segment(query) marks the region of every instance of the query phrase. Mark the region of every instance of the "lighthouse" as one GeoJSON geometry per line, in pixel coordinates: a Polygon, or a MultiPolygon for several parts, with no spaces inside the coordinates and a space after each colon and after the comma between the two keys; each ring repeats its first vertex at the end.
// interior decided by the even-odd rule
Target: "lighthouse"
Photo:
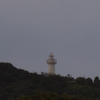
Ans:
{"type": "Polygon", "coordinates": [[[49,55],[49,59],[47,60],[48,68],[48,74],[53,75],[55,74],[55,65],[57,62],[58,61],[54,59],[54,55],[52,53],[49,55]]]}

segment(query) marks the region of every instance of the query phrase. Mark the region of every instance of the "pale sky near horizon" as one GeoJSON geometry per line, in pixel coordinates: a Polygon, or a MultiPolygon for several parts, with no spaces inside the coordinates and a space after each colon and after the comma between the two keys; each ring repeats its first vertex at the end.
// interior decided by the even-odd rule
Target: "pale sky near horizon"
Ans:
{"type": "Polygon", "coordinates": [[[100,0],[0,0],[0,62],[8,62],[12,63],[15,67],[30,71],[31,72],[35,72],[39,73],[44,72],[48,72],[48,65],[46,64],[46,60],[47,60],[50,53],[52,52],[57,60],[56,69],[56,73],[65,76],[70,73],[73,77],[89,77],[94,78],[95,76],[99,76],[100,78],[100,0]]]}

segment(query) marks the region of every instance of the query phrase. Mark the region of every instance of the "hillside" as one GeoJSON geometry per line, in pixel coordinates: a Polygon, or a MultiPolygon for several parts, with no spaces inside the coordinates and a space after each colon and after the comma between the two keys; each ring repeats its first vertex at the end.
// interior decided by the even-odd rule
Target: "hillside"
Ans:
{"type": "Polygon", "coordinates": [[[93,82],[91,78],[84,79],[86,78],[82,77],[79,77],[75,79],[72,77],[70,77],[70,75],[63,77],[59,75],[50,76],[50,75],[43,73],[40,75],[36,73],[30,73],[27,71],[20,69],[15,68],[12,64],[8,63],[0,63],[0,100],[11,100],[13,98],[14,100],[23,95],[28,96],[29,96],[33,95],[37,93],[37,91],[47,92],[58,93],[56,94],[61,95],[66,94],[81,97],[85,97],[94,98],[92,99],[100,98],[99,93],[100,95],[100,81],[98,77],[95,77],[94,82],[93,82]]]}

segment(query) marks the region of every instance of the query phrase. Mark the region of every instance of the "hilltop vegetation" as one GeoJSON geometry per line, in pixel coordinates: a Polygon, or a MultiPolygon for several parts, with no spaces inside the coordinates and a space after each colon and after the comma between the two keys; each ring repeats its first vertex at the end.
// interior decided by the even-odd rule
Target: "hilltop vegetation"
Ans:
{"type": "Polygon", "coordinates": [[[41,73],[41,75],[40,75],[36,73],[30,73],[27,71],[20,69],[15,68],[12,64],[8,63],[0,63],[0,100],[36,100],[88,100],[95,100],[100,99],[100,82],[99,77],[96,76],[94,80],[93,80],[90,78],[79,77],[75,79],[69,75],[64,77],[65,76],[55,75],[52,76],[45,73],[41,73]]]}

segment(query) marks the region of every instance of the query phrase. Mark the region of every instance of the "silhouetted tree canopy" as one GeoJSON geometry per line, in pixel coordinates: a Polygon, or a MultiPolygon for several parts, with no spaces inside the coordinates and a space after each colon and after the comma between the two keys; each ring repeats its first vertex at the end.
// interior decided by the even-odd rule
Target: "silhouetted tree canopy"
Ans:
{"type": "Polygon", "coordinates": [[[49,75],[46,73],[41,72],[41,75],[36,73],[29,73],[29,72],[22,69],[19,69],[13,66],[12,64],[8,63],[0,63],[0,100],[93,100],[100,99],[100,81],[98,76],[95,77],[94,82],[93,82],[91,78],[86,78],[86,79],[83,77],[79,77],[75,79],[71,76],[69,75],[65,76],[55,75],[49,75]]]}

